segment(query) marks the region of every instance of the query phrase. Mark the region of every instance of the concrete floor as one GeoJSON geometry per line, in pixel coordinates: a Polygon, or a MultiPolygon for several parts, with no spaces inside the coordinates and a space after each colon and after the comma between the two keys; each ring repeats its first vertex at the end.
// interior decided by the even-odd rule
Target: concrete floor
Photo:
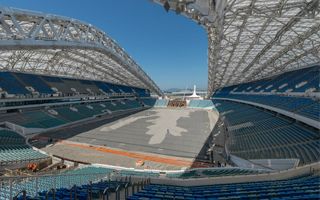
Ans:
{"type": "MultiPolygon", "coordinates": [[[[194,159],[199,153],[211,132],[216,122],[218,117],[214,112],[210,111],[195,109],[148,109],[103,125],[100,124],[91,130],[82,132],[78,134],[70,134],[70,137],[65,137],[67,133],[63,134],[63,130],[59,130],[54,136],[64,135],[63,139],[72,142],[82,143],[101,146],[133,152],[139,152],[158,155],[182,158],[188,160],[194,159]]],[[[61,144],[56,145],[42,149],[53,154],[71,157],[76,160],[81,160],[89,162],[108,164],[130,167],[135,165],[136,160],[130,158],[119,161],[119,156],[113,155],[107,155],[100,153],[95,153],[90,150],[83,150],[71,147],[61,144]]],[[[164,168],[157,165],[160,163],[149,163],[153,169],[155,164],[158,168],[164,168]]],[[[81,130],[81,127],[76,128],[81,130]]]]}

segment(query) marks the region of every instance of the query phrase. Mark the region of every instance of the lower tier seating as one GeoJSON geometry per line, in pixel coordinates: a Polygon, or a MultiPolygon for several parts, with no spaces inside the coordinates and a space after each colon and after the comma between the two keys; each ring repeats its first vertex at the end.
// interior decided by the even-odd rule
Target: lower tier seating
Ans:
{"type": "Polygon", "coordinates": [[[106,114],[108,110],[113,112],[132,109],[136,109],[141,107],[140,103],[134,99],[127,99],[123,100],[104,101],[98,102],[67,105],[55,107],[51,107],[46,109],[27,111],[20,113],[11,114],[0,116],[0,123],[6,121],[28,128],[50,128],[62,125],[68,123],[73,122],[87,118],[93,117],[97,115],[106,114]],[[55,115],[49,112],[50,110],[54,110],[57,115],[55,115]]]}
{"type": "Polygon", "coordinates": [[[318,130],[316,130],[302,126],[289,119],[282,118],[271,113],[249,105],[230,101],[218,100],[213,100],[214,104],[226,121],[227,127],[230,134],[230,138],[228,142],[229,149],[231,153],[240,157],[248,159],[259,159],[282,158],[298,158],[302,164],[315,162],[320,160],[320,149],[318,148],[320,144],[320,135],[318,130]]]}
{"type": "MultiPolygon", "coordinates": [[[[85,191],[81,190],[87,186],[90,181],[95,182],[94,186],[98,186],[100,183],[97,181],[104,180],[110,171],[104,168],[92,167],[85,167],[80,169],[70,170],[64,173],[57,175],[40,176],[40,177],[20,180],[17,177],[17,180],[13,182],[11,195],[12,197],[19,193],[20,191],[25,190],[30,199],[37,195],[41,199],[45,199],[46,194],[50,189],[55,188],[60,189],[57,190],[56,199],[62,199],[66,197],[70,198],[70,189],[75,185],[79,186],[73,189],[77,191],[77,199],[86,199],[83,194],[85,191]]],[[[5,200],[10,199],[10,184],[2,184],[0,187],[0,200],[5,200]]],[[[105,189],[105,187],[101,190],[105,189]]]]}
{"type": "Polygon", "coordinates": [[[165,99],[161,99],[147,98],[143,98],[145,99],[141,99],[141,100],[145,106],[154,107],[167,107],[167,106],[169,102],[169,100],[165,99]]]}
{"type": "Polygon", "coordinates": [[[144,105],[152,107],[155,105],[156,101],[156,99],[152,98],[144,98],[146,99],[141,99],[141,101],[142,101],[144,105]]]}
{"type": "Polygon", "coordinates": [[[189,108],[209,108],[213,106],[213,105],[212,101],[208,100],[190,100],[189,104],[188,105],[189,108]]]}
{"type": "Polygon", "coordinates": [[[155,200],[168,199],[181,199],[194,200],[199,199],[203,200],[224,199],[294,199],[298,200],[307,199],[320,199],[319,175],[311,175],[293,179],[274,181],[253,182],[247,183],[227,184],[200,186],[186,187],[178,186],[160,185],[152,184],[147,186],[139,192],[128,198],[130,200],[144,200],[151,199],[155,200]]]}
{"type": "Polygon", "coordinates": [[[16,133],[12,131],[4,129],[0,129],[0,166],[2,165],[6,165],[11,163],[28,162],[48,158],[48,156],[37,151],[32,149],[30,146],[26,145],[25,140],[23,137],[16,133]]]}
{"type": "Polygon", "coordinates": [[[165,99],[157,99],[154,105],[154,107],[167,107],[169,100],[165,99]]]}

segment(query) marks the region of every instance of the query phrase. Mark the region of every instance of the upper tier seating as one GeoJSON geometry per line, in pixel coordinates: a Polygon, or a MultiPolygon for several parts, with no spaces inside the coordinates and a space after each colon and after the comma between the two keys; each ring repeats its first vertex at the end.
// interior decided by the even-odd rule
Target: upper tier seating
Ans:
{"type": "Polygon", "coordinates": [[[311,99],[312,98],[294,97],[285,96],[271,95],[256,95],[234,94],[218,94],[214,96],[216,97],[220,97],[247,101],[257,103],[274,107],[289,111],[306,117],[309,118],[320,121],[320,101],[311,99]]]}
{"type": "Polygon", "coordinates": [[[68,87],[76,90],[76,93],[83,94],[91,94],[88,89],[89,89],[86,83],[84,84],[79,80],[72,79],[68,78],[62,78],[62,79],[64,83],[64,85],[68,86],[68,87]]]}
{"type": "Polygon", "coordinates": [[[143,97],[149,97],[150,95],[149,91],[145,89],[109,83],[100,81],[86,80],[50,76],[30,74],[23,73],[9,72],[0,72],[0,88],[9,94],[14,95],[22,95],[26,96],[31,95],[30,91],[25,88],[28,87],[32,87],[36,93],[37,92],[41,95],[51,95],[60,92],[62,96],[70,96],[79,94],[82,95],[100,95],[104,94],[113,95],[115,94],[120,95],[128,94],[143,97]]]}
{"type": "Polygon", "coordinates": [[[203,200],[224,199],[294,199],[298,200],[307,199],[320,199],[319,175],[312,175],[293,179],[274,181],[252,182],[247,183],[229,184],[222,184],[216,185],[181,187],[183,186],[158,185],[152,184],[147,186],[141,191],[128,198],[130,200],[139,200],[152,199],[156,200],[165,199],[187,199],[194,200],[199,199],[203,200]]]}
{"type": "Polygon", "coordinates": [[[140,88],[133,88],[133,89],[138,96],[143,97],[150,97],[150,93],[149,90],[144,89],[140,88]]]}
{"type": "Polygon", "coordinates": [[[4,129],[0,129],[0,166],[3,165],[9,164],[13,162],[15,163],[20,162],[28,162],[41,159],[48,158],[48,156],[32,149],[31,147],[25,144],[25,140],[23,137],[16,133],[12,131],[4,129]]]}
{"type": "Polygon", "coordinates": [[[87,91],[91,91],[94,94],[99,95],[103,93],[101,92],[99,87],[93,82],[95,81],[87,80],[79,80],[80,82],[84,87],[85,89],[86,87],[87,91]]]}
{"type": "Polygon", "coordinates": [[[320,64],[315,66],[306,68],[284,73],[275,76],[260,80],[242,84],[225,87],[217,91],[216,94],[242,93],[268,93],[273,92],[273,93],[296,92],[305,92],[307,91],[320,92],[319,78],[320,72],[320,64]]]}
{"type": "Polygon", "coordinates": [[[49,85],[44,82],[38,75],[29,74],[17,73],[12,74],[14,75],[26,86],[30,86],[38,92],[42,94],[53,94],[54,92],[49,86],[49,85]]]}
{"type": "Polygon", "coordinates": [[[320,160],[320,149],[316,147],[320,145],[320,133],[316,130],[308,129],[288,119],[285,119],[263,110],[244,104],[230,101],[218,100],[213,100],[214,103],[220,114],[225,117],[228,130],[230,134],[229,149],[232,154],[248,159],[290,158],[299,158],[302,163],[312,163],[320,160]]]}
{"type": "Polygon", "coordinates": [[[312,98],[313,94],[319,93],[320,79],[319,75],[320,73],[320,64],[312,67],[306,68],[284,73],[279,75],[264,79],[247,83],[225,87],[215,92],[213,96],[215,98],[225,98],[234,99],[256,103],[257,103],[273,107],[292,112],[299,115],[315,120],[320,121],[320,101],[312,98]],[[305,96],[305,92],[312,97],[301,97],[301,95],[296,95],[297,92],[305,96]]]}
{"type": "Polygon", "coordinates": [[[26,94],[30,94],[30,92],[26,89],[25,88],[23,84],[17,80],[15,76],[14,76],[9,72],[1,72],[0,75],[0,88],[4,91],[5,91],[9,94],[19,94],[17,95],[26,94]]]}
{"type": "Polygon", "coordinates": [[[74,91],[71,90],[71,87],[70,87],[64,83],[62,79],[58,77],[53,77],[45,76],[40,77],[52,88],[54,88],[58,90],[60,92],[66,96],[69,96],[74,94],[74,91]]]}

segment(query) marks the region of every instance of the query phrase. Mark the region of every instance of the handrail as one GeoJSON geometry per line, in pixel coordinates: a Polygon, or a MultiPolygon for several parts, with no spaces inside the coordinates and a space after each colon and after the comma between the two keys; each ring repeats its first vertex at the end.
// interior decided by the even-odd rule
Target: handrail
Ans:
{"type": "Polygon", "coordinates": [[[116,196],[116,200],[120,200],[120,194],[121,184],[119,184],[116,188],[115,193],[116,196]]]}
{"type": "Polygon", "coordinates": [[[128,188],[130,184],[130,183],[127,182],[124,187],[125,191],[125,199],[127,199],[129,195],[128,192],[128,188]]]}
{"type": "Polygon", "coordinates": [[[320,128],[319,122],[318,121],[299,114],[292,111],[287,110],[270,105],[265,104],[252,101],[239,99],[233,98],[218,97],[214,97],[213,99],[222,100],[226,100],[234,102],[238,102],[253,106],[255,106],[271,111],[276,112],[280,114],[284,115],[295,120],[302,122],[308,125],[318,129],[320,128]]]}
{"type": "Polygon", "coordinates": [[[89,181],[88,195],[88,199],[91,200],[92,200],[92,181],[89,181]]]}
{"type": "Polygon", "coordinates": [[[0,166],[4,166],[16,164],[24,164],[28,162],[36,162],[40,161],[38,162],[42,161],[47,160],[51,157],[48,157],[44,158],[34,158],[19,160],[4,161],[0,161],[0,166]]]}
{"type": "Polygon", "coordinates": [[[109,188],[110,190],[109,186],[105,188],[102,194],[102,199],[105,200],[109,200],[109,188]]]}
{"type": "Polygon", "coordinates": [[[132,188],[132,194],[133,194],[136,192],[134,191],[135,187],[135,183],[134,183],[130,186],[132,186],[131,190],[132,188]]]}
{"type": "Polygon", "coordinates": [[[51,191],[53,195],[53,200],[55,200],[55,189],[53,188],[49,190],[46,194],[46,200],[50,199],[49,198],[49,195],[51,191]]]}
{"type": "Polygon", "coordinates": [[[26,190],[22,190],[16,194],[13,198],[13,200],[17,200],[20,193],[24,194],[23,195],[23,200],[26,200],[26,192],[27,194],[26,190]]]}
{"type": "Polygon", "coordinates": [[[73,191],[74,193],[74,198],[76,200],[77,198],[77,187],[78,186],[74,185],[73,186],[70,190],[70,200],[74,199],[72,198],[73,191]]]}
{"type": "Polygon", "coordinates": [[[50,177],[55,176],[53,177],[69,176],[69,177],[78,176],[95,175],[110,175],[110,171],[109,173],[87,173],[71,174],[53,174],[37,175],[21,176],[12,176],[0,177],[0,180],[17,179],[24,179],[37,178],[46,177],[50,177]]]}

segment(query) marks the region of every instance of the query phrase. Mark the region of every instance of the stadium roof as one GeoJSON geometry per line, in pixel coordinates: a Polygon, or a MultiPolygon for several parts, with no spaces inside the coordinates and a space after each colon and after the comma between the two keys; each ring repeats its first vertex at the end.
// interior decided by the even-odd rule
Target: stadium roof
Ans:
{"type": "Polygon", "coordinates": [[[125,51],[118,44],[102,31],[92,25],[73,19],[59,16],[4,7],[0,7],[0,70],[18,71],[78,78],[101,80],[119,84],[147,88],[162,97],[163,93],[153,81],[125,51]]]}
{"type": "Polygon", "coordinates": [[[224,86],[232,85],[259,79],[282,72],[300,68],[320,62],[320,15],[319,0],[152,0],[162,5],[168,11],[171,9],[176,12],[194,20],[206,29],[208,34],[208,94],[210,95],[215,90],[224,86]]]}

